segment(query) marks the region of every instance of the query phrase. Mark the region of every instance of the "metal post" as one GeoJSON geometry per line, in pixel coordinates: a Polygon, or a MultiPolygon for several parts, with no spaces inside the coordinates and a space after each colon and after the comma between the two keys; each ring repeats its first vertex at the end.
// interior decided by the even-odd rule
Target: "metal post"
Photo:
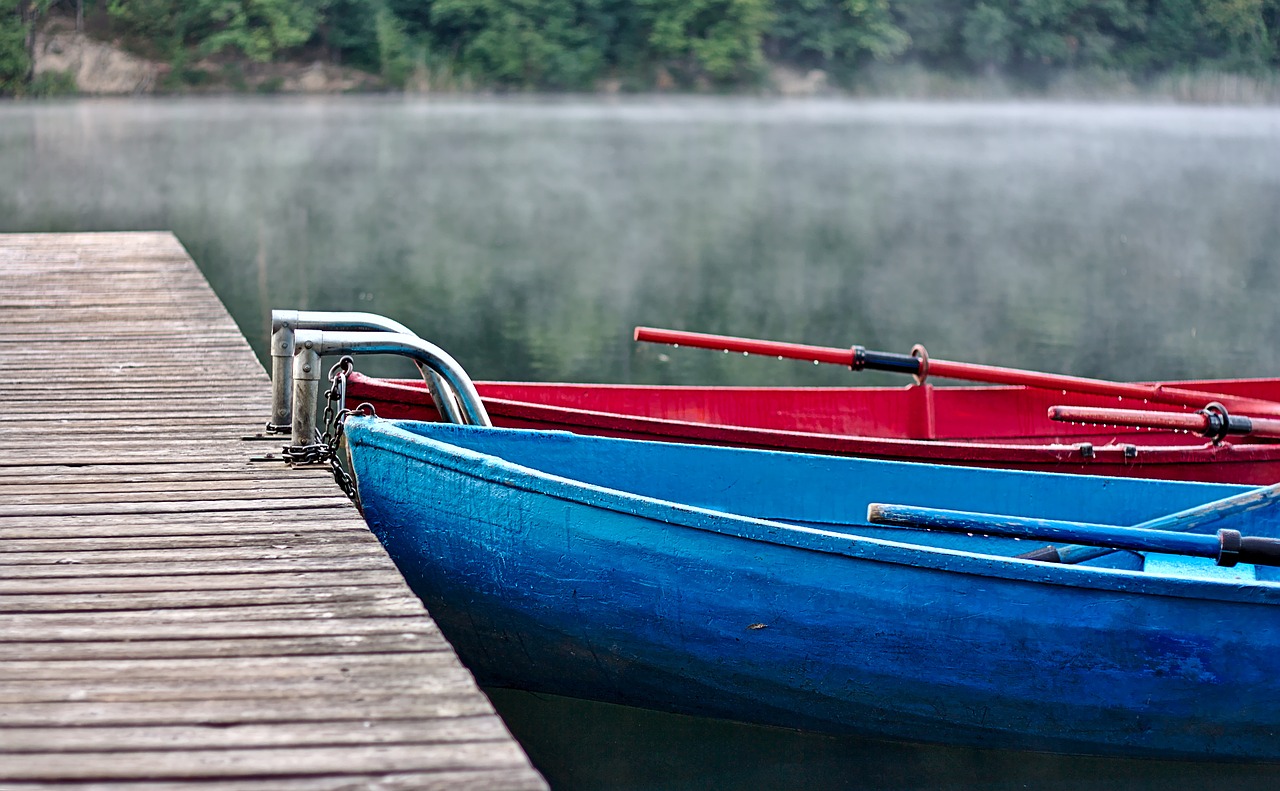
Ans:
{"type": "Polygon", "coordinates": [[[272,364],[272,415],[266,426],[266,432],[281,434],[291,432],[293,404],[292,368],[294,351],[294,332],[296,311],[273,311],[273,327],[270,352],[272,364]],[[281,315],[287,313],[293,316],[281,315]]]}
{"type": "Polygon", "coordinates": [[[316,415],[318,407],[320,384],[320,354],[317,341],[320,333],[313,331],[301,331],[294,335],[299,348],[292,361],[293,405],[291,442],[294,449],[316,444],[316,415]]]}

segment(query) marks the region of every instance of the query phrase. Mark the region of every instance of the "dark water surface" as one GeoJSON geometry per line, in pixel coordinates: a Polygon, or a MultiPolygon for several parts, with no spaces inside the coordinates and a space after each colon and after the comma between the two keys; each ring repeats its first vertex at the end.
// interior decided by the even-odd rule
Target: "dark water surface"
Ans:
{"type": "Polygon", "coordinates": [[[1280,786],[1280,765],[1215,764],[1089,757],[935,746],[844,736],[829,736],[678,715],[532,693],[490,689],[489,694],[511,729],[557,791],[730,789],[818,791],[1015,791],[1208,791],[1273,791],[1280,786]]]}
{"type": "MultiPolygon", "coordinates": [[[[174,230],[261,355],[271,308],[366,310],[390,315],[447,349],[477,378],[695,383],[843,384],[852,376],[841,369],[688,350],[636,348],[629,339],[635,323],[901,352],[923,342],[936,357],[1124,379],[1280,375],[1280,109],[721,100],[413,100],[361,97],[316,99],[115,100],[0,105],[0,231],[174,230]]],[[[1207,767],[1004,754],[819,737],[496,691],[493,697],[538,764],[562,788],[1277,788],[1276,768],[1207,767]]],[[[361,360],[360,369],[381,374],[406,372],[399,364],[361,360]]],[[[861,374],[867,384],[902,380],[861,374]]]]}
{"type": "Polygon", "coordinates": [[[240,99],[0,104],[0,230],[172,229],[182,240],[261,354],[271,307],[376,311],[392,316],[448,349],[477,378],[702,383],[839,383],[850,375],[837,369],[633,347],[629,329],[638,323],[904,352],[919,341],[935,356],[1124,379],[1280,374],[1275,298],[1280,292],[1280,110],[1125,106],[917,104],[750,100],[516,101],[433,101],[366,98],[240,99]]]}

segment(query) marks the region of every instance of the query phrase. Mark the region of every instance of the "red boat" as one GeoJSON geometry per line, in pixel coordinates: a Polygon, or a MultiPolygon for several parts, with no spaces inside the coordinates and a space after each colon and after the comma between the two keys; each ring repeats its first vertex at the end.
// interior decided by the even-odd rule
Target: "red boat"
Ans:
{"type": "MultiPolygon", "coordinates": [[[[1213,442],[1178,430],[1071,424],[1052,421],[1046,416],[1051,407],[1064,404],[1082,407],[1139,409],[1175,423],[1200,420],[1196,407],[1155,403],[1139,397],[1091,394],[1018,386],[974,386],[936,387],[928,382],[900,388],[757,388],[482,382],[476,385],[495,425],[519,428],[558,429],[605,436],[712,444],[937,463],[1118,476],[1258,484],[1280,482],[1280,444],[1252,437],[1213,442]]],[[[376,379],[353,373],[348,382],[347,405],[370,402],[382,417],[438,420],[438,415],[422,381],[376,379]]],[[[1165,387],[1271,402],[1280,401],[1280,379],[1182,381],[1165,387]]]]}

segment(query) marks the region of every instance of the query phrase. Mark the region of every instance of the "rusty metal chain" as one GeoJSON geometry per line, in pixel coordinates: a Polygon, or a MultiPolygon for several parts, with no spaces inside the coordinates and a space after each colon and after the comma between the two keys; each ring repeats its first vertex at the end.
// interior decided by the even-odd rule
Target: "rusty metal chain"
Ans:
{"type": "MultiPolygon", "coordinates": [[[[321,436],[322,443],[326,446],[328,459],[335,482],[354,504],[358,510],[362,510],[356,486],[352,477],[342,465],[340,447],[344,431],[345,420],[353,411],[345,408],[347,378],[353,369],[354,362],[351,356],[344,356],[330,369],[329,376],[332,385],[326,395],[327,402],[323,422],[324,430],[321,436]]],[[[362,404],[359,409],[363,410],[366,405],[362,404]]]]}
{"type": "Polygon", "coordinates": [[[303,446],[288,446],[282,449],[281,454],[286,463],[292,466],[303,466],[321,463],[327,459],[328,445],[316,443],[303,446]]]}
{"type": "Polygon", "coordinates": [[[326,404],[322,422],[323,429],[317,428],[317,442],[304,446],[285,449],[284,454],[287,462],[294,465],[329,463],[335,481],[339,487],[360,510],[361,506],[353,478],[342,465],[340,450],[346,417],[355,412],[374,416],[373,406],[364,402],[354,410],[344,408],[347,378],[353,369],[353,358],[345,355],[329,371],[330,388],[325,393],[326,404]]]}
{"type": "Polygon", "coordinates": [[[343,356],[329,371],[330,388],[325,394],[326,404],[322,420],[323,432],[320,436],[322,443],[336,453],[337,441],[341,434],[340,421],[345,420],[344,407],[346,392],[347,377],[353,369],[354,363],[352,356],[343,356]]]}

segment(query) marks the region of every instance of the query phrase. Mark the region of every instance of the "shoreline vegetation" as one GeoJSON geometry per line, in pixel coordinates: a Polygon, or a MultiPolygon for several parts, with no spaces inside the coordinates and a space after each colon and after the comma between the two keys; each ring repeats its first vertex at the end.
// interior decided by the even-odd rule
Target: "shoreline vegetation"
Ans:
{"type": "Polygon", "coordinates": [[[1280,104],[1280,0],[634,0],[0,0],[0,96],[41,97],[85,95],[402,92],[416,94],[586,93],[591,94],[669,93],[989,100],[1008,99],[1167,101],[1195,103],[1280,104]]]}

